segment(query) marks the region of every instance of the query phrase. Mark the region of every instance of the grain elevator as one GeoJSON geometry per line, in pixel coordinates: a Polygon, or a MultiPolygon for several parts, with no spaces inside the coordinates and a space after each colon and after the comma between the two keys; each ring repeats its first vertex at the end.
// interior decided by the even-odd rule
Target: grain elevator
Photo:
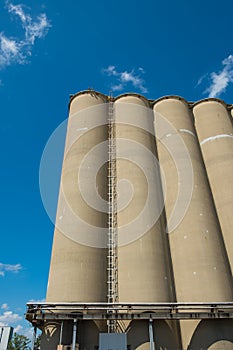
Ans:
{"type": "Polygon", "coordinates": [[[90,350],[208,350],[233,350],[233,285],[232,281],[233,263],[233,134],[232,116],[233,106],[213,97],[196,102],[188,102],[179,96],[167,96],[153,101],[138,94],[128,93],[117,97],[107,96],[92,90],[86,90],[71,96],[55,228],[47,290],[46,303],[28,303],[26,317],[34,326],[42,330],[41,350],[71,349],[90,350]]]}

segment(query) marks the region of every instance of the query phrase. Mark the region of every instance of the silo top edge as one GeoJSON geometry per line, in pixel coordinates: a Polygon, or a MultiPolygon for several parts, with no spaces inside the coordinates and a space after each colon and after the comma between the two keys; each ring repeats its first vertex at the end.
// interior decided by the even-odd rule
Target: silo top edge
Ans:
{"type": "Polygon", "coordinates": [[[232,105],[231,104],[227,104],[226,102],[221,99],[217,98],[207,98],[203,99],[193,103],[193,107],[195,107],[200,104],[202,103],[209,102],[216,102],[221,104],[226,108],[232,108],[232,105]]]}
{"type": "Polygon", "coordinates": [[[136,97],[144,101],[146,105],[150,104],[150,102],[147,98],[140,94],[136,93],[123,93],[125,94],[121,94],[113,99],[115,100],[113,101],[116,101],[123,97],[130,97],[128,96],[136,97]]]}
{"type": "Polygon", "coordinates": [[[77,93],[73,94],[70,95],[70,99],[68,107],[70,110],[70,106],[72,102],[76,97],[86,94],[93,94],[93,96],[99,97],[103,99],[103,100],[107,100],[108,96],[107,96],[104,94],[94,90],[88,89],[89,90],[84,90],[77,93]]]}
{"type": "MultiPolygon", "coordinates": [[[[155,104],[163,100],[174,99],[180,100],[181,101],[189,106],[189,108],[192,108],[204,102],[215,101],[221,104],[226,108],[228,109],[232,109],[233,108],[233,104],[228,104],[221,99],[217,98],[207,98],[194,102],[190,102],[188,101],[184,98],[180,96],[176,95],[170,95],[164,96],[154,100],[153,99],[149,99],[142,95],[137,93],[124,93],[114,97],[110,97],[113,102],[123,97],[133,96],[141,99],[146,103],[153,107],[155,104]]],[[[94,90],[88,89],[89,90],[84,90],[77,93],[73,94],[70,95],[69,108],[70,110],[70,106],[73,100],[77,97],[81,95],[88,94],[93,94],[93,96],[99,97],[103,99],[105,102],[109,101],[110,96],[104,94],[100,92],[94,90]]]]}
{"type": "Polygon", "coordinates": [[[187,100],[180,96],[174,95],[167,95],[152,101],[152,106],[156,105],[157,103],[162,101],[164,100],[175,99],[181,101],[185,104],[189,106],[191,105],[189,104],[193,104],[187,101],[187,100]]]}

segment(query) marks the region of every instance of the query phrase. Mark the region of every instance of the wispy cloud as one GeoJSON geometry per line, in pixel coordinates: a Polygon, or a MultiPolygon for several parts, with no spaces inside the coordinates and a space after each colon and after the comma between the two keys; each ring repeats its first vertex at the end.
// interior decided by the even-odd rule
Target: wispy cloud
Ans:
{"type": "Polygon", "coordinates": [[[43,299],[36,299],[38,300],[33,299],[29,300],[29,303],[36,303],[34,304],[38,303],[42,303],[47,301],[46,300],[45,298],[43,299]]]}
{"type": "Polygon", "coordinates": [[[117,71],[116,67],[112,65],[107,66],[109,67],[103,69],[103,73],[106,74],[110,77],[114,77],[116,81],[116,82],[112,83],[111,88],[114,91],[121,91],[127,88],[131,85],[138,90],[143,93],[147,93],[148,91],[146,87],[145,88],[145,84],[144,80],[141,75],[145,73],[144,69],[140,67],[137,71],[133,70],[129,71],[117,71]]]}
{"type": "Polygon", "coordinates": [[[11,311],[6,311],[1,315],[0,316],[0,325],[2,326],[6,326],[11,325],[17,323],[22,320],[22,316],[21,316],[18,314],[14,313],[11,311]]]}
{"type": "Polygon", "coordinates": [[[23,63],[24,61],[24,57],[21,51],[22,51],[20,46],[21,46],[16,40],[8,38],[2,33],[0,33],[0,69],[5,67],[9,65],[14,62],[23,63]]]}
{"type": "Polygon", "coordinates": [[[208,77],[208,76],[207,72],[206,74],[202,75],[198,80],[195,86],[196,87],[202,84],[204,80],[208,77]]]}
{"type": "Polygon", "coordinates": [[[19,272],[22,268],[23,267],[19,264],[12,265],[10,264],[6,264],[0,263],[0,276],[4,276],[6,272],[11,272],[15,273],[19,272]]]}
{"type": "Polygon", "coordinates": [[[233,83],[233,55],[230,55],[222,61],[222,69],[217,72],[213,72],[208,75],[205,75],[199,79],[198,83],[200,83],[198,85],[202,84],[204,80],[208,77],[210,81],[210,85],[205,89],[204,94],[208,94],[208,97],[219,97],[226,89],[230,83],[233,83]]]}
{"type": "Polygon", "coordinates": [[[27,63],[27,58],[31,56],[33,46],[37,38],[43,38],[47,33],[51,25],[45,13],[39,14],[34,20],[31,16],[26,10],[25,6],[21,4],[15,5],[7,1],[6,6],[7,11],[15,17],[19,18],[21,25],[24,31],[24,37],[23,39],[6,36],[2,31],[0,34],[0,70],[14,63],[24,64],[27,63]]]}
{"type": "Polygon", "coordinates": [[[1,306],[1,309],[7,310],[8,308],[8,304],[7,303],[3,303],[1,306]]]}
{"type": "Polygon", "coordinates": [[[31,16],[24,11],[24,5],[14,5],[11,3],[7,3],[7,8],[9,12],[17,16],[18,16],[21,21],[22,26],[25,31],[25,41],[24,41],[27,45],[29,44],[33,45],[35,41],[36,38],[40,38],[44,37],[47,33],[49,28],[51,25],[48,20],[46,16],[46,14],[42,13],[33,21],[31,16]]]}

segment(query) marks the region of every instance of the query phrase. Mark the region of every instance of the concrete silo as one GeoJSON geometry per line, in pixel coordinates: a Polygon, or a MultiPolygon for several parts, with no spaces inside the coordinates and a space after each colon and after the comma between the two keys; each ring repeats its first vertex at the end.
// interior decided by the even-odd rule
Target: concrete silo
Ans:
{"type": "Polygon", "coordinates": [[[170,96],[153,101],[137,94],[125,94],[116,98],[88,90],[74,95],[71,99],[56,221],[46,303],[29,303],[26,317],[35,326],[43,330],[41,350],[96,350],[117,349],[117,339],[122,341],[123,350],[142,350],[162,349],[171,350],[226,350],[233,350],[233,295],[231,270],[233,251],[231,243],[232,221],[233,132],[229,106],[218,100],[204,100],[194,104],[186,101],[182,97],[170,96]]]}
{"type": "Polygon", "coordinates": [[[119,204],[117,217],[119,246],[118,251],[118,260],[119,270],[118,274],[119,286],[119,301],[130,302],[162,302],[172,300],[172,290],[169,267],[164,234],[165,228],[164,220],[161,216],[163,206],[160,175],[157,162],[156,149],[153,128],[153,114],[146,100],[138,96],[125,95],[115,101],[116,129],[116,151],[117,173],[119,204]],[[127,199],[127,189],[131,190],[127,199]],[[124,188],[123,180],[127,181],[124,188]]]}
{"type": "MultiPolygon", "coordinates": [[[[107,297],[107,285],[106,246],[102,236],[102,229],[107,227],[107,216],[105,207],[102,212],[90,206],[88,202],[84,200],[81,188],[85,191],[92,186],[90,194],[94,196],[94,188],[98,187],[99,195],[106,200],[107,186],[107,173],[102,167],[102,176],[96,176],[99,183],[94,184],[86,177],[79,180],[78,175],[86,154],[97,145],[102,144],[106,151],[99,155],[99,159],[92,159],[85,164],[83,171],[87,173],[96,161],[97,165],[106,163],[107,146],[106,141],[108,136],[107,125],[107,110],[104,98],[99,94],[82,93],[74,96],[71,102],[62,172],[55,230],[46,302],[76,302],[105,302],[107,297]],[[100,240],[96,242],[94,236],[92,241],[91,233],[87,241],[82,242],[82,230],[88,230],[88,226],[93,228],[100,240]],[[95,127],[95,118],[98,122],[95,127]]],[[[65,332],[64,343],[70,344],[72,331],[65,332]]],[[[46,341],[48,346],[51,340],[47,332],[46,341]]],[[[51,328],[48,323],[46,330],[51,328]]],[[[69,330],[71,327],[66,325],[69,330]]]]}
{"type": "Polygon", "coordinates": [[[208,177],[216,209],[222,232],[228,257],[231,267],[231,271],[233,274],[233,246],[232,242],[233,234],[233,218],[232,214],[233,204],[233,188],[232,184],[233,180],[233,129],[231,117],[226,105],[220,100],[209,99],[198,102],[194,106],[193,111],[195,119],[195,125],[208,177]]]}
{"type": "MultiPolygon", "coordinates": [[[[115,104],[116,142],[116,162],[118,203],[117,214],[118,238],[118,274],[119,302],[167,302],[175,300],[167,236],[165,232],[165,223],[163,199],[159,166],[157,159],[157,153],[153,127],[153,112],[147,100],[140,95],[126,94],[116,99],[115,104]]],[[[146,321],[141,321],[140,328],[140,333],[138,333],[138,323],[132,322],[128,327],[128,345],[135,346],[142,343],[142,333],[144,333],[143,340],[145,350],[149,347],[148,325],[146,321]]],[[[161,334],[163,328],[169,329],[168,325],[161,322],[154,324],[157,334],[161,334]]],[[[178,341],[174,334],[169,338],[178,348],[178,341]]],[[[167,340],[170,336],[168,331],[167,340]]]]}
{"type": "MultiPolygon", "coordinates": [[[[227,301],[232,300],[232,283],[220,229],[213,202],[193,122],[193,117],[187,102],[181,98],[167,97],[155,102],[154,106],[155,116],[155,126],[157,138],[157,144],[159,163],[165,174],[165,184],[166,190],[165,207],[168,223],[167,230],[169,237],[177,301],[182,302],[188,302],[227,301]],[[189,164],[193,171],[193,180],[188,170],[189,164]],[[183,196],[181,203],[177,203],[178,196],[183,196]],[[186,208],[182,207],[186,200],[186,208]],[[190,197],[188,192],[192,188],[190,197]],[[183,143],[179,143],[180,139],[183,143]],[[178,216],[182,213],[182,217],[178,216]]],[[[181,322],[181,333],[184,350],[189,345],[192,335],[198,321],[181,322]]]]}

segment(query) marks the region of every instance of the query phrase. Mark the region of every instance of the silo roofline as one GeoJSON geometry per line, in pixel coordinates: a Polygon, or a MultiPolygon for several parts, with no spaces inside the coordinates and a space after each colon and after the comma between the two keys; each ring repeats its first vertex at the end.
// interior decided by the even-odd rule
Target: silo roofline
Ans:
{"type": "MultiPolygon", "coordinates": [[[[141,94],[133,92],[127,92],[129,93],[124,93],[112,98],[114,102],[123,97],[133,96],[131,97],[137,97],[152,105],[153,106],[157,103],[163,100],[172,99],[176,99],[181,101],[186,104],[190,107],[193,107],[204,102],[215,101],[223,105],[228,109],[232,109],[233,108],[233,104],[228,104],[221,99],[217,98],[206,98],[193,102],[188,101],[184,98],[178,95],[166,95],[161,97],[157,99],[149,99],[144,96],[141,94]]],[[[109,97],[108,95],[102,93],[92,89],[86,89],[88,90],[83,90],[77,93],[73,94],[70,95],[69,108],[70,110],[70,106],[73,100],[78,96],[86,94],[91,94],[94,96],[102,98],[104,100],[108,101],[109,97]]]]}

